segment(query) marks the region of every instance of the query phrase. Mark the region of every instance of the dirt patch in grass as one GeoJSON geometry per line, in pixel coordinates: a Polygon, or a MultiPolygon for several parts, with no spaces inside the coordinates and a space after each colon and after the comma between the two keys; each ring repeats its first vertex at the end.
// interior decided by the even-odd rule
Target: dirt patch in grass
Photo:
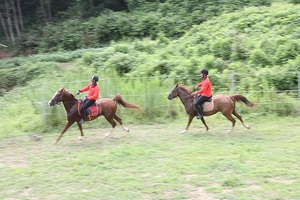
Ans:
{"type": "Polygon", "coordinates": [[[186,200],[218,200],[216,199],[212,196],[212,195],[207,192],[202,188],[200,187],[196,187],[192,185],[185,185],[185,188],[189,191],[188,193],[188,197],[190,197],[186,200]]]}

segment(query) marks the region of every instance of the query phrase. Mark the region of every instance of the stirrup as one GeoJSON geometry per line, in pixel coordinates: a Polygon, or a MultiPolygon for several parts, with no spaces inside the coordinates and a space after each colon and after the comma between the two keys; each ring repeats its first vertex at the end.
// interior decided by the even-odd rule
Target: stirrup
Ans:
{"type": "Polygon", "coordinates": [[[203,118],[203,115],[199,114],[197,115],[197,119],[199,119],[203,118]]]}

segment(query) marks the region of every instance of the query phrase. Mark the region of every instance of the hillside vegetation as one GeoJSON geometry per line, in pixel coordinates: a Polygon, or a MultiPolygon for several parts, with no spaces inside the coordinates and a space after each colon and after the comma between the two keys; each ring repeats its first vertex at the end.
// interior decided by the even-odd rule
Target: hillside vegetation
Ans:
{"type": "MultiPolygon", "coordinates": [[[[271,0],[224,0],[220,1],[202,0],[103,0],[66,0],[62,2],[51,1],[47,0],[43,1],[31,2],[12,0],[9,1],[5,0],[5,6],[0,4],[0,17],[2,28],[0,31],[0,43],[6,44],[15,55],[34,53],[52,52],[68,50],[69,51],[84,48],[92,48],[101,46],[105,46],[112,41],[118,41],[125,39],[145,38],[146,37],[157,38],[158,34],[162,33],[171,38],[177,38],[183,35],[192,25],[202,23],[214,16],[218,16],[223,13],[237,11],[249,6],[255,6],[270,5],[271,0]]],[[[296,0],[288,0],[292,3],[296,0]]]]}
{"type": "MultiPolygon", "coordinates": [[[[290,103],[279,108],[273,105],[262,105],[257,112],[263,115],[273,113],[281,115],[293,115],[297,113],[297,101],[293,99],[297,94],[297,76],[300,69],[300,6],[292,4],[275,4],[269,7],[248,7],[243,10],[223,14],[199,25],[195,25],[178,39],[171,39],[161,32],[156,39],[150,38],[113,42],[106,47],[91,49],[84,49],[71,52],[60,52],[49,54],[44,54],[28,57],[22,57],[1,61],[0,72],[0,83],[1,104],[6,108],[0,112],[0,120],[6,120],[11,126],[6,127],[5,132],[10,130],[21,124],[20,130],[34,130],[42,127],[40,107],[33,103],[43,95],[44,101],[48,100],[59,87],[68,82],[70,91],[75,91],[88,82],[69,83],[75,80],[86,80],[93,74],[99,74],[101,78],[124,78],[111,84],[112,91],[101,90],[101,96],[110,96],[119,89],[124,94],[140,94],[140,91],[145,91],[146,85],[152,85],[146,92],[154,94],[158,91],[168,93],[170,86],[178,82],[191,86],[199,81],[198,73],[200,68],[207,67],[210,71],[210,75],[214,85],[214,93],[231,90],[232,85],[228,79],[233,73],[237,85],[236,92],[249,93],[249,97],[256,102],[271,102],[277,98],[290,103]],[[13,107],[20,101],[26,105],[21,112],[13,107]],[[159,79],[135,80],[127,81],[131,78],[146,77],[159,77],[159,79]],[[47,88],[42,90],[43,84],[47,84],[47,88]],[[18,120],[15,120],[14,115],[18,115],[18,120]],[[257,91],[253,94],[249,91],[257,91]],[[265,91],[275,91],[271,93],[265,91]]],[[[157,98],[152,100],[134,97],[131,101],[142,105],[145,109],[142,114],[130,114],[137,119],[144,120],[148,117],[162,119],[169,117],[168,113],[162,114],[160,107],[154,107],[155,103],[160,104],[165,103],[166,99],[156,102],[157,98]]],[[[62,113],[48,113],[46,117],[58,119],[63,118],[62,113]]],[[[182,113],[181,107],[175,107],[173,112],[182,113]]],[[[56,123],[46,125],[51,127],[56,123]]],[[[105,85],[104,79],[101,85],[105,85]]]]}

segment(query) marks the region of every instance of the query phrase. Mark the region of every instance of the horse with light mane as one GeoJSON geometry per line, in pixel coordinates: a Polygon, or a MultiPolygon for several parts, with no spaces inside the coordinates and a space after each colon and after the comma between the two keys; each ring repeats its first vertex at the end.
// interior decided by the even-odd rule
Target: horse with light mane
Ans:
{"type": "MultiPolygon", "coordinates": [[[[230,96],[221,94],[213,97],[212,102],[205,102],[203,108],[203,116],[210,116],[215,114],[220,111],[228,120],[232,122],[232,129],[228,132],[231,132],[235,126],[236,120],[231,116],[233,115],[239,119],[245,128],[250,129],[250,126],[244,124],[242,117],[236,112],[235,107],[235,102],[242,102],[249,107],[254,107],[255,105],[248,100],[245,96],[238,94],[232,95],[230,96]]],[[[182,103],[185,107],[186,112],[189,116],[188,122],[186,128],[179,133],[186,133],[193,119],[197,115],[197,111],[194,108],[193,104],[194,100],[194,96],[191,91],[189,91],[186,87],[182,85],[176,84],[172,91],[169,94],[167,98],[171,100],[177,97],[179,97],[182,103]]],[[[205,125],[207,132],[209,129],[204,118],[201,118],[202,123],[205,125]]]]}

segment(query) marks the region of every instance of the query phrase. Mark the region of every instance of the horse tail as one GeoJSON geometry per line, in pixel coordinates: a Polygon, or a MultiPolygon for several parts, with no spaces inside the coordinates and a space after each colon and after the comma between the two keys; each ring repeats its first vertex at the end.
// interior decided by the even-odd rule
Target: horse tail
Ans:
{"type": "Polygon", "coordinates": [[[245,97],[242,95],[236,94],[231,96],[230,96],[233,101],[242,102],[249,107],[253,107],[256,105],[251,102],[245,97]]]}
{"type": "Polygon", "coordinates": [[[141,111],[141,107],[137,105],[132,104],[127,102],[122,99],[121,95],[117,94],[116,94],[113,99],[113,101],[114,101],[119,104],[126,108],[130,108],[137,109],[140,111],[141,111]]]}

